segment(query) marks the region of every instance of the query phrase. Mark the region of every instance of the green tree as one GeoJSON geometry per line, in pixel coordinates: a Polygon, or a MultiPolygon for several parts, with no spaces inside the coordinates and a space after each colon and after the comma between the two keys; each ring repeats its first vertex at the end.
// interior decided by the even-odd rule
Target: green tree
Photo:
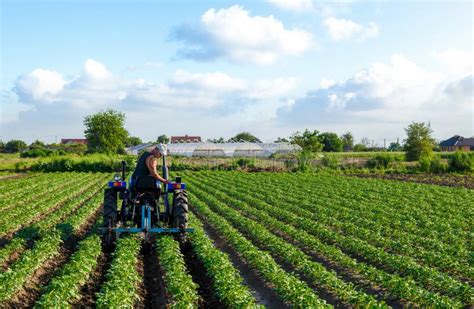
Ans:
{"type": "Polygon", "coordinates": [[[111,153],[124,153],[124,147],[127,142],[129,134],[124,127],[125,119],[125,114],[111,109],[88,116],[84,119],[85,130],[85,136],[88,142],[88,152],[111,153]]]}
{"type": "Polygon", "coordinates": [[[16,153],[24,150],[27,148],[27,144],[23,141],[19,140],[11,140],[5,144],[5,152],[10,153],[16,153]]]}
{"type": "Polygon", "coordinates": [[[4,142],[0,140],[0,153],[6,152],[5,151],[5,143],[4,142]]]}
{"type": "Polygon", "coordinates": [[[403,149],[404,148],[400,145],[401,144],[397,142],[393,142],[389,144],[388,151],[394,152],[398,151],[402,151],[403,149]]]}
{"type": "Polygon", "coordinates": [[[222,137],[221,137],[217,139],[216,138],[212,139],[208,139],[207,141],[213,143],[224,143],[226,142],[224,138],[222,137]]]}
{"type": "Polygon", "coordinates": [[[320,142],[318,137],[319,133],[316,129],[312,132],[307,129],[302,133],[298,131],[293,134],[290,138],[290,142],[293,144],[299,145],[304,151],[308,151],[313,153],[321,151],[324,145],[320,142]]]}
{"type": "Polygon", "coordinates": [[[356,152],[364,152],[368,150],[367,146],[365,144],[359,143],[354,145],[353,150],[356,152]]]}
{"type": "Polygon", "coordinates": [[[407,136],[404,147],[407,161],[417,161],[422,157],[431,159],[433,156],[433,149],[435,144],[435,140],[431,137],[432,131],[430,123],[425,124],[424,122],[418,123],[414,122],[405,129],[407,136]]]}
{"type": "Polygon", "coordinates": [[[278,137],[277,140],[274,141],[274,143],[287,143],[290,141],[286,138],[284,138],[278,137]]]}
{"type": "Polygon", "coordinates": [[[158,136],[158,137],[156,141],[157,143],[168,144],[169,142],[169,138],[165,135],[162,135],[158,136]]]}
{"type": "Polygon", "coordinates": [[[241,132],[236,135],[229,140],[230,141],[238,142],[242,141],[256,143],[261,143],[261,141],[256,137],[250,133],[248,132],[241,132]]]}
{"type": "Polygon", "coordinates": [[[347,132],[341,136],[341,140],[343,145],[343,150],[346,151],[352,151],[354,147],[354,140],[353,136],[351,132],[347,132]]]}
{"type": "Polygon", "coordinates": [[[46,144],[38,140],[36,140],[28,146],[30,147],[28,148],[33,149],[44,149],[46,148],[46,144]]]}
{"type": "Polygon", "coordinates": [[[325,132],[323,133],[322,133],[318,136],[319,140],[323,145],[323,149],[321,149],[325,152],[341,152],[343,149],[343,143],[336,133],[329,132],[325,132]]]}
{"type": "Polygon", "coordinates": [[[130,136],[129,135],[126,146],[129,147],[137,146],[143,144],[142,140],[138,137],[130,136]]]}

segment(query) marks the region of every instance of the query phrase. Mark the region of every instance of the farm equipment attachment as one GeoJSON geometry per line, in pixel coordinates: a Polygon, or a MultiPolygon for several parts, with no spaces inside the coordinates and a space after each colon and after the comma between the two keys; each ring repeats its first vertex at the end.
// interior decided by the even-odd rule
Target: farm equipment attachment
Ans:
{"type": "MultiPolygon", "coordinates": [[[[150,176],[140,177],[127,185],[125,172],[126,164],[122,160],[122,173],[115,175],[113,180],[108,182],[108,187],[104,192],[103,221],[104,225],[101,229],[105,246],[111,246],[121,233],[139,233],[144,235],[145,240],[150,240],[155,234],[175,234],[180,241],[185,241],[187,232],[191,232],[195,230],[187,227],[188,200],[186,189],[186,184],[181,181],[181,177],[176,177],[175,181],[163,184],[150,176]],[[118,210],[119,200],[121,200],[121,206],[118,210]],[[170,196],[173,203],[168,202],[170,196]],[[160,200],[164,202],[160,208],[160,200]]],[[[166,164],[166,156],[163,154],[163,178],[168,179],[168,170],[166,164]]]]}

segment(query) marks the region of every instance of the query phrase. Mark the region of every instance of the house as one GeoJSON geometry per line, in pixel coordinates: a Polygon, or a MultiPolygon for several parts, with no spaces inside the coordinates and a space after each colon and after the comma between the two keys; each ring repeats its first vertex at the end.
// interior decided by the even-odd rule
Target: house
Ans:
{"type": "Polygon", "coordinates": [[[473,151],[474,149],[474,138],[465,138],[461,136],[457,135],[454,136],[446,140],[441,142],[440,145],[441,151],[454,151],[458,150],[467,151],[473,151]]]}
{"type": "Polygon", "coordinates": [[[61,144],[80,144],[87,145],[87,139],[83,139],[65,138],[63,139],[61,139],[61,144]]]}
{"type": "Polygon", "coordinates": [[[196,143],[201,142],[201,137],[199,136],[191,136],[185,135],[183,136],[171,136],[171,144],[180,143],[196,143]]]}

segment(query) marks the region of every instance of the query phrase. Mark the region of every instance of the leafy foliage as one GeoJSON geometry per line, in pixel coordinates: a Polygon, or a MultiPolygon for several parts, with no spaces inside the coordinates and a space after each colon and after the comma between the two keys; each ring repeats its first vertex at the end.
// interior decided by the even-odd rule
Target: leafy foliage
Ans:
{"type": "Polygon", "coordinates": [[[474,155],[469,154],[468,152],[456,151],[453,156],[449,159],[449,168],[454,171],[461,172],[466,172],[474,171],[474,155]]]}
{"type": "Polygon", "coordinates": [[[88,151],[93,152],[106,153],[110,154],[117,153],[123,153],[125,145],[127,142],[129,134],[124,127],[125,121],[125,114],[111,109],[106,110],[106,111],[87,116],[84,121],[85,128],[85,136],[88,142],[88,151]]]}
{"type": "Polygon", "coordinates": [[[322,150],[323,149],[323,145],[320,141],[319,136],[318,137],[319,133],[316,129],[312,132],[306,129],[303,133],[297,132],[294,133],[290,138],[291,143],[294,144],[299,145],[304,150],[311,152],[318,152],[322,150]]]}
{"type": "Polygon", "coordinates": [[[432,132],[433,132],[429,123],[425,124],[424,122],[420,123],[413,122],[405,129],[407,136],[404,147],[405,149],[405,156],[408,161],[416,161],[423,157],[427,159],[431,159],[433,155],[433,150],[435,143],[434,139],[431,136],[432,132]]]}
{"type": "Polygon", "coordinates": [[[341,152],[343,149],[343,143],[336,133],[326,132],[322,133],[318,136],[318,137],[320,141],[323,145],[323,149],[321,149],[325,152],[341,152]]]}
{"type": "Polygon", "coordinates": [[[240,133],[239,133],[233,137],[230,138],[229,141],[239,142],[241,141],[255,143],[261,143],[261,140],[256,137],[250,133],[248,132],[242,132],[240,133]]]}

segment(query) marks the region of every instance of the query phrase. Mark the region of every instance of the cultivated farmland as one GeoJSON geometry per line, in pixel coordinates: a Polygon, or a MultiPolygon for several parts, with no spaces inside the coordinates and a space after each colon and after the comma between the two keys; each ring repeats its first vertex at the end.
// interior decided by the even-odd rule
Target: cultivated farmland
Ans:
{"type": "Polygon", "coordinates": [[[195,232],[188,235],[188,245],[180,245],[172,236],[160,236],[150,245],[145,245],[138,236],[122,235],[112,250],[104,250],[97,229],[101,224],[102,189],[112,174],[70,173],[37,173],[0,179],[0,303],[6,307],[66,308],[76,306],[107,308],[199,308],[278,308],[285,307],[316,308],[381,307],[460,308],[474,306],[474,256],[473,249],[474,195],[472,189],[319,174],[221,172],[179,172],[188,186],[190,208],[189,227],[195,228],[195,232]]]}

